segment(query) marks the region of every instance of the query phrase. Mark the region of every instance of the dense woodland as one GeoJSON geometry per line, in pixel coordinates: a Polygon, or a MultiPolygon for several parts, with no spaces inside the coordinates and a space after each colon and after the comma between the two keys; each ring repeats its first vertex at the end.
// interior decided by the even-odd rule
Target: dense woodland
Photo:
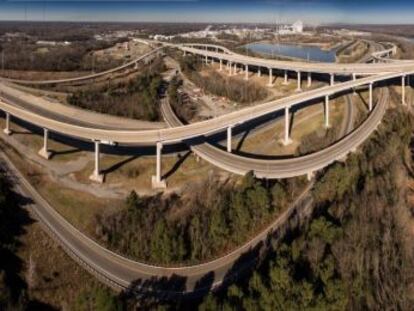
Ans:
{"type": "Polygon", "coordinates": [[[180,67],[185,75],[198,86],[207,92],[219,96],[223,96],[233,101],[246,104],[265,99],[267,97],[268,93],[266,89],[251,81],[247,81],[231,78],[224,77],[215,71],[210,71],[205,75],[200,74],[203,65],[199,57],[190,55],[188,56],[179,58],[180,67]]]}
{"type": "Polygon", "coordinates": [[[404,160],[411,142],[412,120],[405,112],[393,110],[386,116],[380,131],[364,145],[362,153],[351,155],[345,163],[334,163],[316,183],[312,192],[315,206],[314,216],[307,226],[288,235],[283,244],[277,246],[246,280],[239,284],[230,286],[224,295],[209,295],[200,306],[200,310],[231,310],[235,309],[254,310],[409,310],[413,303],[409,288],[414,279],[413,261],[413,247],[406,221],[412,216],[412,210],[406,203],[406,186],[407,172],[404,160]]]}
{"type": "MultiPolygon", "coordinates": [[[[31,294],[31,288],[35,282],[34,277],[30,272],[30,263],[28,268],[24,258],[17,256],[19,249],[26,247],[21,242],[20,238],[28,229],[34,221],[28,211],[22,207],[28,199],[23,197],[11,190],[12,188],[12,182],[3,169],[0,169],[0,310],[4,311],[33,310],[54,310],[52,307],[33,298],[31,294]]],[[[97,284],[90,290],[79,293],[70,310],[88,311],[89,310],[109,310],[114,311],[123,309],[124,302],[120,300],[109,289],[97,284]]]]}
{"type": "Polygon", "coordinates": [[[127,199],[125,209],[114,214],[96,216],[96,231],[97,238],[119,252],[134,258],[155,263],[168,264],[182,262],[194,263],[206,260],[216,256],[239,245],[265,225],[276,218],[302,190],[306,182],[302,179],[294,179],[273,183],[264,183],[254,179],[253,174],[249,174],[239,183],[224,183],[212,176],[200,184],[189,186],[182,196],[173,195],[166,199],[158,197],[141,198],[133,191],[127,199]]]}
{"type": "Polygon", "coordinates": [[[4,170],[0,169],[0,310],[24,310],[27,306],[29,300],[25,291],[26,284],[19,274],[22,268],[22,262],[15,254],[20,245],[18,238],[22,231],[24,226],[30,221],[26,212],[19,208],[16,201],[16,197],[11,190],[11,184],[4,170]]]}
{"type": "Polygon", "coordinates": [[[158,58],[152,64],[148,65],[133,79],[128,82],[121,82],[108,84],[97,88],[92,88],[88,90],[83,90],[75,92],[68,97],[68,103],[78,107],[98,112],[119,116],[150,121],[155,121],[160,119],[158,102],[160,94],[160,90],[163,84],[161,74],[165,70],[162,58],[158,58]]]}

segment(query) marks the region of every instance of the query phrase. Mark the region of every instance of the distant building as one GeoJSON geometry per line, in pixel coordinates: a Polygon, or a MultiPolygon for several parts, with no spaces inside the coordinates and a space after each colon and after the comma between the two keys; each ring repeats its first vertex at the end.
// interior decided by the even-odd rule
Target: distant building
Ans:
{"type": "Polygon", "coordinates": [[[66,46],[71,45],[71,42],[65,41],[61,42],[51,41],[46,41],[40,40],[36,42],[37,45],[50,46],[66,46]]]}
{"type": "Polygon", "coordinates": [[[280,35],[297,34],[302,34],[304,26],[302,21],[299,20],[297,21],[291,25],[281,25],[277,26],[276,33],[280,35]]]}
{"type": "Polygon", "coordinates": [[[157,41],[168,41],[172,40],[175,36],[168,36],[157,34],[158,35],[150,36],[150,38],[152,38],[157,41]]]}

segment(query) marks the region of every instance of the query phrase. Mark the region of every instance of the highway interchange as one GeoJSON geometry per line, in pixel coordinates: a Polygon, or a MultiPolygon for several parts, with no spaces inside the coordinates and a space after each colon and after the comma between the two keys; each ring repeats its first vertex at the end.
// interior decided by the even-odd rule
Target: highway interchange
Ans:
{"type": "MultiPolygon", "coordinates": [[[[161,151],[163,145],[181,142],[189,143],[194,153],[216,166],[231,172],[242,175],[252,170],[258,178],[281,178],[312,174],[335,161],[342,159],[366,140],[379,125],[386,110],[388,99],[388,92],[386,88],[379,87],[378,101],[374,104],[373,89],[383,81],[399,79],[405,87],[405,77],[414,74],[414,62],[384,62],[372,64],[328,64],[270,61],[238,55],[230,51],[214,46],[209,46],[213,51],[185,46],[174,46],[186,52],[215,59],[222,62],[282,70],[348,75],[352,76],[349,81],[334,84],[313,90],[301,92],[285,98],[246,108],[213,119],[186,125],[182,124],[175,115],[168,103],[163,103],[161,109],[166,122],[171,127],[158,129],[128,128],[119,128],[79,122],[72,122],[72,118],[65,118],[57,111],[51,114],[41,110],[27,109],[30,105],[29,99],[23,92],[8,86],[6,81],[0,82],[0,109],[6,113],[7,119],[11,116],[26,121],[43,129],[83,140],[94,142],[97,150],[95,174],[99,176],[99,144],[146,145],[157,145],[157,173],[155,184],[161,183],[161,151]],[[279,111],[289,117],[289,110],[294,106],[316,99],[323,99],[329,113],[329,99],[335,95],[350,91],[360,87],[368,88],[370,113],[367,119],[356,129],[341,140],[325,149],[309,155],[290,159],[264,160],[245,157],[232,153],[231,148],[226,151],[205,143],[191,144],[192,140],[219,132],[228,133],[227,139],[231,141],[232,131],[234,127],[279,111]],[[365,77],[354,79],[354,73],[365,77]]],[[[118,289],[129,289],[134,282],[138,287],[173,295],[179,295],[218,286],[226,279],[233,276],[228,273],[240,257],[266,238],[267,234],[272,231],[273,227],[240,248],[225,256],[204,264],[182,267],[168,267],[154,266],[129,260],[102,247],[69,224],[30,184],[3,153],[1,160],[8,168],[18,182],[17,189],[33,198],[33,209],[42,222],[70,255],[107,284],[118,289]],[[206,285],[201,281],[207,276],[213,280],[206,285]],[[164,284],[160,290],[158,287],[160,283],[164,284]]],[[[293,207],[304,206],[303,197],[298,197],[293,207]]],[[[289,209],[275,224],[280,224],[293,210],[289,209]]],[[[78,81],[89,80],[94,77],[80,77],[78,81]]],[[[289,130],[285,131],[286,144],[289,139],[289,130]]],[[[58,83],[74,82],[66,80],[52,81],[58,83]]],[[[128,66],[136,64],[134,59],[128,66]]],[[[404,91],[402,103],[405,104],[404,91]]],[[[10,130],[8,123],[5,131],[10,130]]],[[[44,84],[52,82],[39,81],[44,84]]],[[[120,69],[115,67],[112,72],[120,69]]]]}

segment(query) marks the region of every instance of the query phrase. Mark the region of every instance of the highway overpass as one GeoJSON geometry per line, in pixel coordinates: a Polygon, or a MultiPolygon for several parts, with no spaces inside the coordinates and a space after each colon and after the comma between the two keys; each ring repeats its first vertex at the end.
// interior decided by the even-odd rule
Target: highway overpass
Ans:
{"type": "MultiPolygon", "coordinates": [[[[164,129],[119,129],[109,126],[77,122],[58,111],[52,114],[39,109],[29,109],[32,98],[25,96],[24,92],[10,88],[0,83],[0,109],[6,113],[6,126],[4,130],[8,134],[13,133],[10,124],[10,116],[18,118],[44,129],[44,138],[43,155],[47,156],[48,149],[47,143],[49,131],[95,143],[96,166],[93,178],[99,179],[100,174],[99,159],[99,148],[100,144],[149,145],[157,146],[157,171],[154,184],[161,183],[161,154],[163,145],[181,142],[189,143],[194,152],[213,164],[237,174],[243,174],[247,171],[253,170],[258,177],[274,178],[287,177],[310,174],[345,156],[360,145],[377,127],[386,111],[388,92],[383,87],[379,91],[378,101],[374,104],[373,91],[383,81],[400,79],[402,87],[402,104],[405,104],[405,84],[407,76],[414,74],[414,69],[404,63],[394,63],[392,68],[399,70],[378,72],[374,75],[295,94],[289,97],[240,110],[214,119],[187,125],[183,125],[176,117],[170,107],[163,104],[163,114],[172,128],[164,129]],[[233,154],[231,148],[232,129],[241,124],[281,110],[284,114],[285,129],[284,136],[285,143],[289,143],[289,115],[292,107],[316,99],[324,99],[325,108],[325,125],[329,125],[329,101],[332,96],[360,87],[367,87],[369,94],[368,107],[370,111],[368,118],[355,130],[340,141],[325,149],[310,155],[287,160],[262,160],[252,159],[233,154]],[[218,132],[227,133],[227,151],[221,150],[206,144],[191,144],[191,140],[213,134],[218,132]]],[[[1,160],[10,170],[16,179],[18,191],[33,198],[33,209],[43,223],[68,254],[84,266],[89,271],[114,288],[127,290],[134,286],[158,294],[177,295],[206,290],[217,287],[227,278],[231,278],[239,272],[234,268],[239,259],[247,254],[255,256],[254,248],[266,239],[267,235],[283,223],[299,208],[305,208],[309,205],[304,196],[300,196],[288,211],[264,231],[241,247],[223,257],[203,264],[177,267],[161,267],[133,261],[118,255],[102,247],[72,226],[47,203],[7,158],[2,155],[1,160]]],[[[383,64],[369,64],[377,69],[383,64]]],[[[320,70],[326,70],[325,64],[320,64],[320,70]]],[[[230,54],[223,50],[222,54],[230,54]]]]}

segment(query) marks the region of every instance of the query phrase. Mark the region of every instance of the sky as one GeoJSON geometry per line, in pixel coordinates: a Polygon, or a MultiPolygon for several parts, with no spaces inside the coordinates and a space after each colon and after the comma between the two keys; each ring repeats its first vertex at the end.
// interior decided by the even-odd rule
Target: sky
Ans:
{"type": "Polygon", "coordinates": [[[375,24],[414,24],[414,0],[281,0],[127,0],[121,1],[107,0],[0,0],[0,20],[37,21],[60,21],[151,22],[192,22],[215,23],[237,23],[241,22],[258,23],[294,22],[299,19],[308,24],[350,23],[375,24]]]}

